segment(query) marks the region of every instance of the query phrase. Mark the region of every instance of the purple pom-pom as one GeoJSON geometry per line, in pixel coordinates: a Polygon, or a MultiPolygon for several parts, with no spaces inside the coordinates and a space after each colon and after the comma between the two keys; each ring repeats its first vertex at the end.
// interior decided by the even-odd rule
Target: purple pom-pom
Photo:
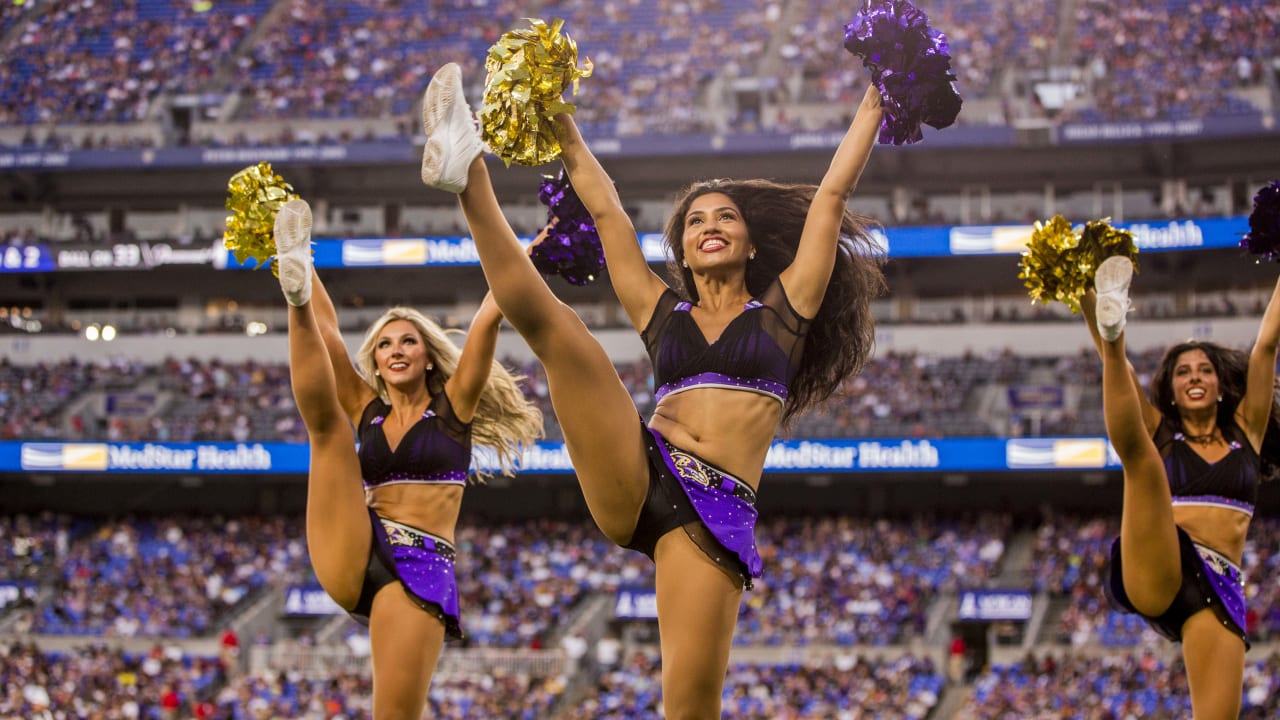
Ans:
{"type": "Polygon", "coordinates": [[[1250,230],[1242,238],[1240,246],[1252,254],[1268,261],[1280,261],[1280,180],[1273,180],[1258,191],[1254,198],[1253,209],[1249,217],[1250,230]]]}
{"type": "Polygon", "coordinates": [[[598,277],[605,265],[603,250],[593,219],[576,194],[565,172],[562,168],[557,176],[544,176],[538,194],[540,202],[548,206],[548,221],[550,225],[543,240],[532,248],[530,256],[537,270],[545,275],[558,274],[573,285],[586,285],[598,277]]]}
{"type": "Polygon", "coordinates": [[[910,144],[922,140],[921,124],[926,124],[939,129],[952,125],[958,115],[963,100],[955,88],[948,42],[943,34],[929,27],[927,15],[906,0],[870,0],[845,28],[845,48],[862,58],[882,96],[884,115],[879,136],[879,143],[910,144]]]}

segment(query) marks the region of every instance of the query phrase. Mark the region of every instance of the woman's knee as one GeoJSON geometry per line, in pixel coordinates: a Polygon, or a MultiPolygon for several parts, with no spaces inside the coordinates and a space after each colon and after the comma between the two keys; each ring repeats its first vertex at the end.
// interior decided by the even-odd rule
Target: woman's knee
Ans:
{"type": "Polygon", "coordinates": [[[363,585],[363,572],[353,578],[349,568],[335,567],[327,567],[324,563],[313,560],[312,565],[316,580],[327,595],[345,611],[350,612],[358,605],[363,585]]]}
{"type": "Polygon", "coordinates": [[[1122,574],[1126,594],[1130,603],[1142,616],[1159,617],[1169,610],[1179,591],[1181,580],[1180,574],[1172,575],[1165,573],[1146,572],[1142,573],[1131,572],[1127,565],[1122,574]]]}
{"type": "Polygon", "coordinates": [[[597,526],[610,542],[624,548],[629,545],[639,529],[636,518],[625,518],[620,516],[602,515],[595,518],[597,526]]]}
{"type": "Polygon", "coordinates": [[[368,546],[366,545],[363,553],[351,550],[361,544],[326,531],[319,532],[307,532],[307,545],[312,567],[317,581],[327,594],[345,610],[352,610],[358,602],[362,591],[368,565],[368,546]]]}

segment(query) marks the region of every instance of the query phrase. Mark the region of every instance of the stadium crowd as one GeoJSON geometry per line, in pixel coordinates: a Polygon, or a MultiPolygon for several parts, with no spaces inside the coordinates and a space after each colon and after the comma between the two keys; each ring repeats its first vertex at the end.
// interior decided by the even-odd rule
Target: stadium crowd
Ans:
{"type": "MultiPolygon", "coordinates": [[[[0,125],[27,129],[11,146],[50,149],[91,149],[152,146],[160,135],[59,130],[58,126],[151,121],[164,114],[172,97],[198,98],[197,109],[212,120],[282,121],[231,133],[175,134],[165,142],[240,146],[388,140],[404,141],[417,125],[410,119],[427,76],[445,61],[458,61],[477,98],[488,46],[527,13],[512,1],[434,3],[425,8],[384,0],[187,3],[130,0],[118,3],[68,3],[37,13],[16,5],[4,13],[6,70],[0,71],[0,125]],[[311,128],[308,119],[390,119],[382,128],[311,128]]],[[[847,123],[844,112],[798,113],[792,107],[816,104],[849,109],[862,91],[862,67],[840,44],[853,10],[831,0],[787,4],[714,0],[584,0],[559,4],[554,11],[595,64],[596,77],[588,81],[578,120],[588,135],[629,136],[715,132],[811,131],[847,123]]],[[[1024,0],[997,7],[969,0],[942,0],[922,6],[948,38],[960,89],[967,98],[996,98],[1000,112],[961,118],[960,123],[1011,123],[1017,75],[1045,71],[1055,58],[1067,58],[1076,80],[1062,117],[1066,121],[1175,120],[1260,113],[1253,99],[1238,91],[1262,86],[1275,58],[1269,44],[1280,16],[1265,0],[1242,0],[1222,6],[1167,0],[1157,3],[1074,0],[1067,34],[1060,26],[1059,2],[1024,0]]]]}
{"type": "MultiPolygon", "coordinates": [[[[1045,720],[1061,718],[1116,718],[1139,717],[1169,720],[1191,716],[1189,687],[1180,660],[1167,661],[1149,650],[1122,655],[1090,656],[1044,654],[1038,657],[1030,654],[1020,663],[996,666],[981,675],[975,684],[975,690],[957,716],[957,720],[1045,720]]],[[[1275,717],[1280,708],[1280,698],[1274,691],[1280,679],[1280,655],[1273,654],[1264,658],[1251,658],[1246,665],[1240,718],[1251,720],[1275,717]]]]}
{"type": "MultiPolygon", "coordinates": [[[[722,709],[726,716],[748,720],[841,720],[872,717],[887,720],[924,720],[938,701],[944,680],[930,659],[905,655],[893,661],[862,657],[853,652],[838,656],[824,663],[758,664],[735,663],[730,666],[724,688],[722,709]]],[[[559,717],[563,720],[658,720],[663,717],[660,687],[661,668],[656,657],[639,652],[617,668],[603,672],[588,695],[571,710],[559,717]]]]}
{"type": "MultiPolygon", "coordinates": [[[[293,402],[287,366],[280,363],[172,357],[155,366],[115,361],[101,364],[72,360],[49,364],[17,365],[0,360],[0,398],[15,397],[13,407],[0,418],[0,439],[45,440],[106,440],[116,442],[236,442],[259,441],[306,442],[306,435],[293,402]],[[101,407],[76,401],[98,393],[107,399],[101,407]]],[[[988,386],[1020,386],[1051,372],[1061,384],[1077,384],[1086,389],[1079,413],[1064,403],[1045,412],[1038,434],[1086,434],[1102,432],[1101,413],[1088,390],[1099,369],[1087,355],[1040,358],[1006,352],[939,357],[916,353],[889,352],[876,357],[823,406],[799,418],[789,433],[792,437],[960,437],[1034,434],[1015,407],[1003,407],[986,415],[975,412],[975,403],[988,386]]],[[[542,408],[548,440],[561,439],[540,363],[506,360],[506,364],[525,376],[523,389],[542,408]]],[[[618,372],[642,415],[652,414],[654,399],[648,360],[618,363],[618,372]]],[[[1139,368],[1147,367],[1145,354],[1134,359],[1139,368]]]]}

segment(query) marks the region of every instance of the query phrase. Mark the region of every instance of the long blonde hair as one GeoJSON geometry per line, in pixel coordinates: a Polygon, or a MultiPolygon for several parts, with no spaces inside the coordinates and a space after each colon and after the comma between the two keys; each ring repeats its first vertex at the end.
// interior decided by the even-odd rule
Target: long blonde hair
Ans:
{"type": "MultiPolygon", "coordinates": [[[[494,359],[472,421],[472,446],[492,449],[502,474],[512,475],[518,467],[523,451],[544,435],[541,411],[527,400],[518,384],[525,377],[510,372],[494,359]]],[[[408,321],[415,326],[429,350],[434,365],[426,374],[427,385],[436,379],[441,388],[456,371],[461,352],[449,335],[466,335],[461,330],[445,330],[415,309],[399,306],[389,309],[371,325],[357,353],[357,366],[364,378],[384,402],[389,402],[386,382],[375,371],[374,349],[379,335],[388,323],[398,320],[408,321]]],[[[472,470],[478,479],[482,480],[489,474],[479,469],[473,453],[472,470]]]]}

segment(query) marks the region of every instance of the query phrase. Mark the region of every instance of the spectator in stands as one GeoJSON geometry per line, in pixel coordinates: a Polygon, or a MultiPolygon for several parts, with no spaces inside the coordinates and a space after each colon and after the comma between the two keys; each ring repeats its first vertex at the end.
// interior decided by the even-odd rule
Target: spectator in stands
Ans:
{"type": "Polygon", "coordinates": [[[317,580],[335,601],[354,616],[369,622],[375,679],[373,700],[376,717],[418,718],[425,706],[427,689],[446,635],[461,638],[452,540],[475,443],[493,451],[503,472],[512,472],[522,446],[533,442],[541,431],[541,414],[525,400],[515,380],[493,357],[502,315],[490,295],[481,304],[461,353],[441,328],[415,310],[392,307],[373,324],[357,354],[358,372],[346,355],[334,306],[311,267],[311,211],[305,201],[296,198],[280,208],[274,227],[282,288],[289,304],[290,367],[295,398],[310,438],[311,456],[306,523],[308,546],[317,580]],[[356,426],[360,443],[357,452],[349,423],[356,426]]]}
{"type": "Polygon", "coordinates": [[[597,226],[618,297],[647,344],[654,367],[658,404],[649,426],[640,425],[638,442],[616,434],[637,421],[634,402],[605,351],[570,308],[558,301],[525,255],[498,204],[482,156],[482,144],[461,91],[461,70],[450,63],[434,75],[423,102],[427,137],[422,176],[427,185],[457,193],[493,292],[508,319],[530,345],[546,370],[549,391],[588,507],[602,531],[616,542],[655,559],[666,717],[673,718],[719,717],[722,686],[743,590],[763,568],[754,540],[756,489],[777,425],[821,400],[863,365],[873,334],[870,303],[884,282],[865,220],[853,216],[845,206],[874,145],[881,117],[881,97],[869,89],[820,186],[786,186],[764,181],[712,181],[694,185],[677,204],[665,238],[674,255],[684,300],[649,268],[615,187],[584,143],[571,116],[559,115],[554,124],[570,179],[597,226]]]}
{"type": "Polygon", "coordinates": [[[1124,331],[1132,264],[1126,256],[1115,256],[1102,263],[1082,304],[1089,329],[1103,362],[1103,404],[1106,429],[1124,468],[1124,497],[1120,537],[1112,546],[1110,574],[1104,586],[1118,607],[1144,616],[1157,632],[1182,644],[1195,718],[1236,718],[1239,714],[1246,639],[1243,579],[1240,569],[1249,522],[1257,499],[1264,436],[1272,423],[1276,357],[1280,333],[1280,282],[1276,287],[1262,319],[1254,347],[1249,355],[1206,342],[1191,341],[1169,348],[1152,380],[1152,397],[1148,400],[1125,353],[1124,331]]]}

